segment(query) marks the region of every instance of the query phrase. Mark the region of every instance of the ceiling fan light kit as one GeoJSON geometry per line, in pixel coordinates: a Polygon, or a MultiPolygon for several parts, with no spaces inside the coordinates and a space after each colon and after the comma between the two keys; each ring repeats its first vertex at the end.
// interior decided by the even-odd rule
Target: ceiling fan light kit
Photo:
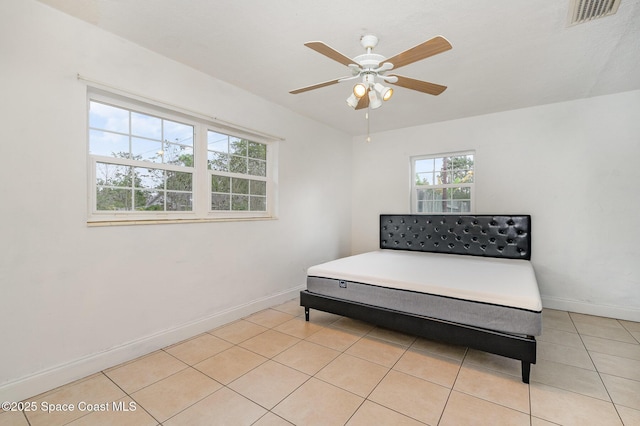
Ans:
{"type": "Polygon", "coordinates": [[[383,101],[387,101],[388,100],[392,97],[393,93],[393,89],[388,87],[386,87],[379,83],[374,84],[374,88],[381,96],[383,101]]]}
{"type": "Polygon", "coordinates": [[[381,98],[376,90],[369,90],[369,107],[372,109],[376,109],[382,106],[382,102],[381,98]]]}
{"type": "Polygon", "coordinates": [[[353,108],[357,108],[356,107],[358,103],[359,99],[360,98],[356,97],[355,93],[352,93],[347,99],[347,104],[353,108]]]}
{"type": "Polygon", "coordinates": [[[365,35],[359,40],[367,52],[352,59],[344,55],[322,42],[309,42],[304,45],[327,57],[348,67],[352,75],[290,91],[291,94],[297,94],[342,82],[356,79],[361,80],[354,85],[353,92],[346,100],[348,105],[357,110],[364,108],[376,109],[380,107],[384,101],[388,101],[393,96],[393,89],[382,84],[382,82],[433,95],[440,95],[447,87],[436,84],[397,75],[387,75],[388,72],[451,49],[451,44],[443,36],[437,36],[414,47],[389,58],[371,52],[378,45],[378,38],[373,35],[365,35]]]}
{"type": "Polygon", "coordinates": [[[367,87],[364,83],[357,83],[353,88],[353,93],[358,99],[363,97],[367,92],[368,88],[367,87]]]}

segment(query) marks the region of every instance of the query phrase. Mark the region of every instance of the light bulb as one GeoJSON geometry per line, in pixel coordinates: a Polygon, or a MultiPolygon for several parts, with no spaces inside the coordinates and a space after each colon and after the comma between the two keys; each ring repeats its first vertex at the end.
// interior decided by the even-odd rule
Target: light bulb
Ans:
{"type": "Polygon", "coordinates": [[[362,83],[357,83],[353,88],[353,93],[357,98],[361,98],[365,95],[367,91],[367,87],[362,83]]]}
{"type": "Polygon", "coordinates": [[[377,92],[379,93],[382,98],[383,102],[388,100],[392,97],[393,93],[393,89],[388,87],[386,87],[379,83],[376,83],[374,87],[377,92]]]}

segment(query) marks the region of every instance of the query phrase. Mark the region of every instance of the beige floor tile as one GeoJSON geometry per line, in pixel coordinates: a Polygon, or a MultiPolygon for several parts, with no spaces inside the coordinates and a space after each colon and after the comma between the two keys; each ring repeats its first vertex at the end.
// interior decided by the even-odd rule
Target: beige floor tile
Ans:
{"type": "Polygon", "coordinates": [[[20,411],[7,411],[7,412],[0,410],[0,426],[30,426],[26,418],[24,413],[20,411]]]}
{"type": "Polygon", "coordinates": [[[540,359],[532,369],[531,376],[531,381],[536,382],[600,399],[610,401],[609,395],[603,384],[599,374],[595,371],[585,369],[551,361],[540,359]]]}
{"type": "Polygon", "coordinates": [[[613,424],[640,425],[640,323],[547,309],[543,310],[543,335],[538,337],[538,363],[532,366],[531,386],[521,383],[521,365],[519,361],[463,347],[440,343],[380,328],[367,323],[311,309],[311,322],[305,320],[297,297],[282,304],[139,358],[30,398],[40,408],[40,403],[93,403],[111,410],[79,410],[51,413],[0,413],[0,426],[118,425],[249,424],[268,426],[328,424],[344,425],[495,424],[518,424],[524,420],[531,426],[613,424]],[[129,411],[116,411],[117,407],[136,408],[129,411]]]}
{"type": "Polygon", "coordinates": [[[266,331],[268,328],[256,324],[245,320],[240,320],[210,331],[208,333],[235,344],[241,343],[243,341],[253,337],[266,331]]]}
{"type": "Polygon", "coordinates": [[[276,326],[292,319],[295,315],[288,314],[277,310],[271,309],[266,309],[256,313],[245,318],[243,318],[247,321],[252,322],[261,326],[268,328],[272,328],[276,326]]]}
{"type": "Polygon", "coordinates": [[[515,375],[513,376],[521,377],[521,362],[517,360],[485,352],[472,349],[469,348],[463,362],[463,366],[470,364],[472,364],[506,374],[515,375]]]}
{"type": "Polygon", "coordinates": [[[276,361],[309,375],[314,375],[340,354],[340,352],[317,344],[306,341],[301,341],[273,358],[276,361]]]}
{"type": "Polygon", "coordinates": [[[77,385],[83,382],[100,376],[104,376],[104,372],[98,372],[93,374],[65,384],[38,394],[29,398],[29,401],[38,400],[42,400],[49,395],[53,394],[65,388],[69,388],[69,387],[77,385]]]}
{"type": "Polygon", "coordinates": [[[304,316],[304,308],[300,304],[299,297],[295,298],[279,305],[273,306],[272,309],[292,315],[297,317],[300,316],[304,316]]]}
{"type": "Polygon", "coordinates": [[[591,356],[596,367],[599,372],[630,379],[640,381],[640,361],[627,358],[593,352],[592,351],[591,356]]]}
{"type": "Polygon", "coordinates": [[[577,426],[592,425],[604,426],[609,425],[621,425],[618,415],[612,403],[571,392],[557,388],[536,383],[532,383],[530,387],[531,399],[531,414],[536,417],[563,425],[573,425],[577,426]]]}
{"type": "Polygon", "coordinates": [[[365,336],[347,349],[345,353],[373,362],[389,368],[393,366],[403,354],[406,350],[406,347],[380,340],[371,338],[365,336]]]}
{"type": "Polygon", "coordinates": [[[344,425],[362,403],[363,398],[312,377],[271,411],[277,415],[296,425],[314,426],[339,425],[344,425]]]}
{"type": "Polygon", "coordinates": [[[348,426],[363,426],[382,425],[405,426],[419,426],[424,424],[373,402],[366,400],[346,424],[348,426]]]}
{"type": "Polygon", "coordinates": [[[206,333],[192,339],[173,345],[164,349],[168,353],[179,359],[189,365],[193,365],[206,359],[207,358],[231,347],[232,344],[224,340],[206,333]]]}
{"type": "Polygon", "coordinates": [[[123,426],[154,426],[159,424],[152,416],[128,396],[118,401],[114,401],[115,405],[111,403],[109,411],[98,411],[92,412],[68,424],[70,426],[110,426],[114,425],[123,426]]]}
{"type": "Polygon", "coordinates": [[[576,323],[576,327],[581,335],[586,335],[624,342],[631,343],[636,343],[635,339],[625,328],[620,325],[616,327],[587,323],[576,323]]]}
{"type": "Polygon", "coordinates": [[[453,359],[426,352],[408,349],[393,367],[394,370],[400,371],[441,385],[450,388],[452,388],[461,366],[461,362],[453,359]]]}
{"type": "Polygon", "coordinates": [[[563,311],[559,311],[545,308],[542,314],[543,330],[548,328],[552,328],[569,332],[577,332],[572,320],[570,317],[568,312],[563,311]]]}
{"type": "Polygon", "coordinates": [[[623,406],[616,405],[616,408],[622,420],[624,425],[631,426],[640,425],[640,410],[636,410],[623,406]]]}
{"type": "Polygon", "coordinates": [[[450,390],[445,387],[429,382],[407,374],[391,370],[371,394],[368,399],[383,406],[424,423],[436,425],[444,409],[450,390]]]}
{"type": "Polygon", "coordinates": [[[410,348],[416,350],[423,351],[451,358],[461,362],[465,356],[467,351],[467,347],[449,344],[430,340],[422,338],[417,338],[410,348]]]}
{"type": "Polygon", "coordinates": [[[584,314],[571,312],[569,315],[576,325],[581,323],[584,324],[589,324],[599,326],[619,328],[623,326],[616,319],[584,314]]]}
{"type": "Polygon", "coordinates": [[[362,336],[373,330],[375,326],[367,322],[361,321],[346,317],[342,317],[336,321],[331,324],[331,328],[339,328],[353,333],[362,336]]]}
{"type": "Polygon", "coordinates": [[[182,426],[186,425],[193,426],[230,425],[251,425],[265,414],[266,410],[253,402],[231,390],[226,388],[221,389],[163,423],[166,426],[182,426]]]}
{"type": "Polygon", "coordinates": [[[338,387],[366,398],[387,373],[389,369],[369,361],[346,354],[342,354],[315,375],[315,377],[338,387]]]}
{"type": "Polygon", "coordinates": [[[222,387],[219,383],[202,373],[192,368],[188,368],[155,383],[132,394],[131,397],[142,407],[160,422],[164,421],[209,395],[222,387]]]}
{"type": "Polygon", "coordinates": [[[193,367],[217,381],[225,385],[229,383],[263,363],[268,359],[241,347],[235,346],[231,348],[205,360],[193,367]]]}
{"type": "Polygon", "coordinates": [[[497,404],[528,414],[530,410],[529,401],[529,386],[521,381],[521,378],[500,373],[470,364],[470,365],[462,367],[455,383],[454,390],[497,404]]]}
{"type": "Polygon", "coordinates": [[[256,422],[251,426],[292,426],[293,424],[274,414],[270,412],[268,412],[256,422]]]}
{"type": "Polygon", "coordinates": [[[640,360],[640,344],[629,343],[589,336],[583,336],[582,338],[588,351],[603,353],[638,360],[640,360]]]}
{"type": "Polygon", "coordinates": [[[623,327],[629,331],[633,331],[640,332],[640,322],[629,321],[625,320],[618,320],[623,327]]]}
{"type": "Polygon", "coordinates": [[[551,422],[535,417],[531,417],[531,426],[556,426],[559,424],[551,422]]]}
{"type": "Polygon", "coordinates": [[[539,341],[537,344],[537,358],[552,361],[585,369],[596,370],[586,348],[576,348],[543,341],[539,341]]]}
{"type": "Polygon", "coordinates": [[[89,414],[80,408],[79,403],[98,404],[110,403],[126,396],[124,392],[103,374],[99,373],[61,387],[36,399],[29,399],[37,404],[37,410],[25,413],[31,426],[47,425],[51,426],[64,424],[89,414]],[[47,407],[53,406],[49,413],[43,409],[43,404],[47,407]],[[66,403],[67,409],[63,409],[66,403]]]}
{"type": "Polygon", "coordinates": [[[296,317],[286,322],[274,327],[274,330],[296,337],[302,339],[306,338],[318,331],[322,330],[322,326],[305,321],[304,318],[296,317]]]}
{"type": "Polygon", "coordinates": [[[245,341],[239,344],[239,346],[257,353],[265,357],[269,358],[273,357],[299,342],[299,338],[273,330],[269,330],[263,333],[245,341]]]}
{"type": "Polygon", "coordinates": [[[160,380],[188,367],[187,365],[174,357],[162,351],[159,351],[120,366],[105,371],[105,374],[126,392],[130,394],[160,380]]]}
{"type": "Polygon", "coordinates": [[[383,340],[403,346],[408,347],[413,344],[417,337],[415,336],[379,327],[376,327],[367,334],[366,336],[378,339],[383,340]]]}
{"type": "Polygon", "coordinates": [[[530,419],[529,415],[476,397],[459,392],[454,390],[451,394],[439,425],[446,426],[478,426],[485,425],[490,426],[505,425],[514,426],[519,425],[526,426],[530,425],[530,419]]]}
{"type": "Polygon", "coordinates": [[[552,328],[548,328],[543,330],[543,334],[541,336],[537,337],[537,341],[542,341],[557,344],[579,348],[583,349],[584,345],[582,340],[580,336],[577,332],[569,332],[557,329],[552,328]]]}
{"type": "Polygon", "coordinates": [[[615,404],[623,405],[632,408],[636,410],[640,410],[640,381],[632,380],[620,377],[608,375],[609,374],[601,374],[602,379],[606,388],[611,396],[612,399],[615,404]]]}
{"type": "Polygon", "coordinates": [[[352,345],[361,338],[361,336],[344,330],[332,328],[326,328],[309,336],[306,340],[310,342],[325,346],[338,351],[343,351],[352,345]]]}
{"type": "Polygon", "coordinates": [[[254,402],[267,409],[271,409],[302,384],[309,379],[310,376],[288,367],[273,361],[267,361],[229,384],[228,387],[232,389],[254,402]]]}
{"type": "Polygon", "coordinates": [[[550,308],[544,308],[542,314],[543,312],[543,317],[548,318],[555,318],[563,320],[570,320],[570,317],[569,312],[563,310],[559,310],[550,308]]]}

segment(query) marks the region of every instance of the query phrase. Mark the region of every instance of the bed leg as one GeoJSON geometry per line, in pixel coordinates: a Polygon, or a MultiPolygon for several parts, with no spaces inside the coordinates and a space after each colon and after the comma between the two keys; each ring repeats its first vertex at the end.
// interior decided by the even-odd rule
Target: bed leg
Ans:
{"type": "Polygon", "coordinates": [[[307,307],[305,307],[305,319],[308,323],[309,319],[309,315],[310,309],[307,307]]]}
{"type": "Polygon", "coordinates": [[[531,363],[529,362],[522,361],[522,381],[527,384],[529,384],[530,380],[530,375],[531,363]]]}

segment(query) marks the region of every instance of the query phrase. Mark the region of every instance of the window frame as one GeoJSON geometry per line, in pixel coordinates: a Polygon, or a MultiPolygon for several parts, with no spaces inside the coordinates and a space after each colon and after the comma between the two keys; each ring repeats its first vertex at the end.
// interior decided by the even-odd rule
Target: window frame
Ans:
{"type": "MultiPolygon", "coordinates": [[[[205,137],[208,141],[208,132],[210,131],[228,136],[230,138],[237,138],[246,140],[250,143],[252,142],[266,145],[266,154],[265,163],[266,171],[265,176],[246,174],[230,171],[215,170],[207,167],[208,175],[208,182],[211,184],[214,175],[228,177],[232,179],[243,179],[251,181],[254,180],[266,182],[265,197],[267,206],[265,212],[260,211],[240,210],[214,210],[210,208],[210,211],[213,216],[227,216],[232,215],[233,217],[242,218],[248,216],[256,216],[263,217],[269,210],[269,206],[270,202],[273,198],[273,167],[269,167],[269,163],[273,165],[273,149],[269,149],[269,145],[265,143],[257,141],[254,138],[250,140],[245,138],[215,129],[208,127],[205,137]]],[[[211,206],[211,197],[214,191],[209,184],[209,206],[211,206]]],[[[207,161],[209,152],[221,152],[209,150],[207,144],[207,161]]],[[[247,151],[246,160],[251,159],[247,151]]],[[[230,197],[232,198],[234,194],[231,190],[230,197]]],[[[234,154],[229,153],[226,155],[233,156],[234,154]]],[[[244,195],[238,193],[235,195],[244,195]]],[[[250,194],[245,195],[250,196],[250,194]]]]}
{"type": "MultiPolygon", "coordinates": [[[[86,135],[88,191],[87,224],[121,224],[168,223],[196,221],[276,219],[277,204],[277,162],[278,140],[247,132],[227,124],[223,124],[174,108],[162,106],[147,101],[143,101],[89,87],[87,91],[86,112],[86,135]],[[193,167],[93,154],[90,150],[90,108],[91,102],[97,102],[163,119],[193,126],[194,130],[193,152],[194,160],[193,167]],[[134,210],[120,211],[97,210],[97,176],[96,169],[97,163],[104,163],[192,173],[191,197],[192,211],[138,211],[134,210]],[[266,176],[258,178],[266,181],[266,211],[222,210],[213,210],[211,205],[212,181],[213,172],[208,165],[208,153],[207,135],[210,131],[266,145],[266,176]]],[[[242,174],[241,178],[256,179],[256,175],[242,174]]]]}
{"type": "Polygon", "coordinates": [[[468,150],[464,151],[448,152],[433,154],[410,156],[410,170],[411,174],[410,187],[410,210],[412,214],[438,214],[449,215],[466,213],[471,214],[475,213],[475,195],[476,167],[476,155],[475,150],[468,150]],[[473,181],[469,183],[435,184],[431,185],[416,185],[416,162],[420,160],[435,159],[441,159],[446,157],[469,156],[473,156],[473,181]],[[420,189],[428,189],[446,189],[469,188],[470,194],[469,198],[470,204],[470,210],[467,212],[458,211],[440,212],[418,212],[418,200],[417,191],[420,189]]]}

